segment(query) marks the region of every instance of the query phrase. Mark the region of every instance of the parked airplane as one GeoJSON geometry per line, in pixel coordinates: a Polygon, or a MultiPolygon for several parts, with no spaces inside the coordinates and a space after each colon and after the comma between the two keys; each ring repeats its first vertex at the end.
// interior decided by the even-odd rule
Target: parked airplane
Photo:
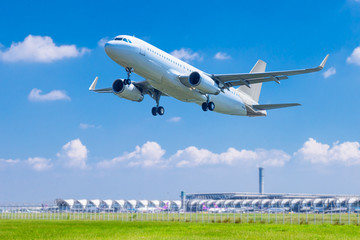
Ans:
{"type": "Polygon", "coordinates": [[[202,211],[208,211],[209,209],[204,203],[202,206],[202,211]]]}
{"type": "Polygon", "coordinates": [[[170,211],[169,202],[165,202],[167,203],[163,206],[161,207],[146,207],[148,206],[144,207],[136,208],[137,213],[138,212],[149,213],[157,213],[163,211],[170,211]]]}
{"type": "Polygon", "coordinates": [[[164,206],[162,207],[158,207],[158,210],[163,211],[168,211],[169,209],[169,202],[166,202],[164,206]]]}
{"type": "Polygon", "coordinates": [[[298,103],[275,104],[258,104],[262,83],[272,81],[280,84],[280,80],[288,79],[288,76],[314,72],[322,70],[328,58],[328,54],[318,67],[306,69],[285,71],[265,72],[266,63],[261,60],[258,61],[249,73],[227,74],[208,74],[138,38],[125,35],[119,35],[115,39],[110,41],[105,44],[105,51],[110,58],[120,65],[124,67],[127,73],[127,79],[117,79],[113,82],[112,87],[100,89],[95,89],[98,80],[97,76],[88,90],[100,93],[113,93],[119,97],[134,101],[141,102],[146,94],[153,98],[156,102],[156,106],[152,108],[152,115],[164,115],[164,107],[160,106],[160,96],[170,96],[184,102],[192,102],[201,105],[203,111],[213,111],[225,114],[244,116],[267,116],[266,110],[287,107],[298,106],[298,103]],[[133,71],[147,80],[137,82],[130,81],[130,76],[133,71]]]}
{"type": "Polygon", "coordinates": [[[208,211],[211,213],[222,213],[226,211],[226,210],[225,208],[221,208],[215,203],[213,208],[209,208],[208,211]]]}

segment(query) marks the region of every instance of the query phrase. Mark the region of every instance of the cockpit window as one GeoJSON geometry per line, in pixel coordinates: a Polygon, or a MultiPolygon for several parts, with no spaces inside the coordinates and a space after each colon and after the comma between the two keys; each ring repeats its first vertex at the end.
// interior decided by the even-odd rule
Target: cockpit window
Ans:
{"type": "Polygon", "coordinates": [[[122,41],[130,43],[132,43],[129,39],[120,37],[116,37],[115,40],[122,41]]]}

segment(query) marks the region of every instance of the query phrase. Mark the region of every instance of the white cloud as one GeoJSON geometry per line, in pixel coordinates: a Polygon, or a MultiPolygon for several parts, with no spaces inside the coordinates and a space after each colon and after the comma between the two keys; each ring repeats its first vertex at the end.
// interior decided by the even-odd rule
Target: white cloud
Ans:
{"type": "Polygon", "coordinates": [[[165,152],[158,143],[149,141],[141,146],[136,146],[135,150],[129,153],[125,153],[121,156],[112,159],[108,161],[103,161],[98,164],[99,167],[109,168],[114,166],[121,162],[125,162],[128,166],[133,167],[137,166],[144,167],[166,167],[167,163],[163,158],[165,152]]]}
{"type": "Polygon", "coordinates": [[[199,149],[193,146],[180,150],[169,159],[175,162],[177,167],[194,167],[204,165],[224,164],[229,165],[239,164],[238,163],[250,165],[266,166],[279,167],[284,166],[285,162],[290,161],[290,156],[284,152],[280,150],[267,150],[259,149],[254,151],[248,150],[238,150],[234,148],[230,148],[225,152],[218,154],[210,151],[206,149],[199,149]]]}
{"type": "Polygon", "coordinates": [[[168,118],[168,122],[175,122],[173,123],[181,121],[183,119],[180,117],[173,117],[169,119],[168,118]]]}
{"type": "Polygon", "coordinates": [[[33,157],[35,158],[28,158],[27,163],[32,166],[33,169],[37,171],[42,171],[50,169],[53,166],[50,159],[43,158],[37,157],[33,157]]]}
{"type": "Polygon", "coordinates": [[[226,60],[231,58],[231,56],[224,52],[219,52],[215,54],[214,57],[215,59],[220,60],[226,60]]]}
{"type": "Polygon", "coordinates": [[[292,157],[282,150],[273,149],[271,150],[258,149],[256,151],[258,163],[257,165],[259,166],[268,167],[282,167],[284,166],[286,162],[290,161],[291,158],[292,157]]]}
{"type": "Polygon", "coordinates": [[[20,160],[18,159],[1,159],[0,157],[0,162],[3,162],[9,164],[15,164],[20,162],[20,160]]]}
{"type": "Polygon", "coordinates": [[[98,46],[100,47],[104,47],[106,43],[110,40],[108,37],[107,37],[100,39],[98,42],[98,46]]]}
{"type": "MultiPolygon", "coordinates": [[[[166,152],[157,142],[149,141],[141,146],[136,146],[134,151],[125,153],[110,160],[106,160],[98,163],[97,166],[101,168],[112,168],[117,166],[130,167],[157,168],[182,168],[197,167],[221,165],[226,166],[234,166],[253,167],[257,166],[270,167],[282,167],[291,160],[291,156],[282,150],[274,149],[258,149],[252,150],[229,148],[225,151],[220,153],[215,153],[207,149],[200,149],[194,146],[190,146],[184,149],[178,150],[173,154],[168,157],[164,157],[166,152]]],[[[332,164],[338,164],[347,166],[360,165],[360,142],[335,142],[332,146],[319,142],[312,138],[309,138],[298,151],[292,154],[293,158],[304,162],[327,165],[332,164]]],[[[87,169],[88,148],[78,139],[74,139],[64,145],[57,155],[64,165],[71,168],[87,169]]],[[[46,158],[34,157],[23,161],[16,159],[0,159],[0,168],[23,163],[27,164],[37,171],[43,171],[53,167],[51,160],[46,158]]]]}
{"type": "Polygon", "coordinates": [[[21,162],[20,161],[19,159],[4,159],[0,158],[0,168],[3,167],[5,167],[15,165],[21,162]]]}
{"type": "Polygon", "coordinates": [[[360,66],[360,47],[356,47],[353,51],[351,55],[347,58],[347,62],[351,64],[354,64],[360,66]]]}
{"type": "Polygon", "coordinates": [[[298,157],[304,161],[310,162],[314,164],[327,164],[336,163],[345,165],[349,166],[350,165],[356,165],[360,164],[360,142],[345,142],[340,144],[339,142],[334,142],[332,148],[330,145],[321,143],[310,137],[309,140],[305,142],[302,148],[297,151],[294,155],[298,157]]]}
{"type": "Polygon", "coordinates": [[[336,70],[335,67],[330,67],[328,70],[323,73],[324,78],[327,78],[331,76],[336,74],[336,70]]]}
{"type": "Polygon", "coordinates": [[[79,125],[81,129],[86,130],[86,129],[95,128],[101,128],[100,124],[99,126],[92,124],[80,123],[80,125],[79,125]]]}
{"type": "Polygon", "coordinates": [[[183,150],[179,150],[174,154],[168,158],[164,158],[165,152],[157,142],[148,142],[141,146],[136,146],[135,151],[123,154],[122,156],[107,161],[103,161],[98,164],[99,167],[108,168],[121,164],[131,167],[137,166],[146,167],[158,167],[162,168],[167,167],[195,167],[205,165],[212,165],[219,164],[232,165],[240,163],[255,166],[255,165],[279,167],[284,165],[290,158],[290,156],[281,150],[267,150],[259,149],[254,151],[246,150],[237,150],[233,148],[230,148],[225,152],[218,154],[212,152],[206,149],[199,149],[193,146],[191,146],[183,150]]]}
{"type": "Polygon", "coordinates": [[[54,90],[46,94],[41,94],[42,92],[42,90],[35,88],[33,89],[32,89],[28,96],[28,99],[31,101],[46,101],[65,100],[69,100],[70,102],[71,98],[65,93],[67,92],[60,90],[54,90]]]}
{"type": "Polygon", "coordinates": [[[67,167],[74,168],[78,168],[83,169],[88,168],[86,164],[88,151],[86,146],[81,143],[80,139],[74,139],[63,146],[61,150],[57,155],[58,156],[60,160],[64,161],[64,163],[67,167]]]}
{"type": "Polygon", "coordinates": [[[51,62],[62,59],[67,58],[72,58],[79,57],[91,50],[84,48],[78,48],[74,45],[64,45],[56,46],[51,37],[47,36],[38,36],[28,35],[23,42],[12,43],[10,48],[0,51],[0,60],[8,62],[16,62],[20,61],[31,62],[51,62]]]}
{"type": "Polygon", "coordinates": [[[195,52],[195,53],[190,49],[184,48],[182,48],[178,50],[175,50],[169,54],[173,55],[173,56],[185,61],[194,61],[192,60],[202,61],[203,59],[203,58],[199,53],[195,52]]]}

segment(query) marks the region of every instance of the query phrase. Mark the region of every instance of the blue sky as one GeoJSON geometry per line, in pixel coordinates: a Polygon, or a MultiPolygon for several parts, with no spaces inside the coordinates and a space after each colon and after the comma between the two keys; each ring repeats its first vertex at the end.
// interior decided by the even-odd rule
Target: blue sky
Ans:
{"type": "MultiPolygon", "coordinates": [[[[356,184],[360,179],[360,150],[359,127],[360,113],[358,109],[360,82],[360,2],[355,0],[333,1],[270,1],[184,1],[180,2],[162,1],[107,1],[102,3],[85,1],[22,1],[2,3],[0,9],[0,114],[0,202],[39,202],[60,197],[68,198],[165,199],[177,199],[181,190],[188,192],[257,191],[257,166],[265,166],[265,192],[338,193],[360,194],[356,184]],[[150,112],[155,102],[147,96],[142,103],[130,102],[110,94],[95,94],[87,90],[95,76],[99,76],[98,87],[110,87],[114,79],[126,77],[125,71],[107,56],[101,44],[103,39],[110,39],[119,34],[134,35],[170,53],[176,54],[182,51],[182,57],[191,64],[209,73],[227,73],[248,72],[258,59],[266,61],[268,71],[316,67],[328,52],[330,57],[323,72],[293,77],[278,84],[269,82],[263,85],[260,103],[300,102],[301,107],[269,111],[266,118],[237,117],[202,111],[198,105],[180,102],[172,98],[162,98],[161,103],[167,111],[163,117],[153,117],[150,112]]],[[[133,80],[142,80],[141,76],[133,76],[133,80]]]]}

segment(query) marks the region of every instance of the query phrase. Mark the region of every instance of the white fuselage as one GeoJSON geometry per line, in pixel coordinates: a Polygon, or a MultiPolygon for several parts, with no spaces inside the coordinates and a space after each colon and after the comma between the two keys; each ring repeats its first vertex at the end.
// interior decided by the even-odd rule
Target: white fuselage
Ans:
{"type": "MultiPolygon", "coordinates": [[[[206,74],[200,70],[157,48],[146,42],[134,37],[122,35],[118,37],[125,37],[131,40],[131,43],[122,41],[112,40],[105,44],[105,51],[110,58],[123,67],[132,67],[135,73],[143,77],[156,89],[181,101],[188,102],[193,102],[200,105],[207,100],[205,95],[193,88],[185,86],[179,79],[179,76],[189,76],[193,71],[206,74]]],[[[233,88],[222,90],[218,95],[210,95],[211,101],[215,103],[215,109],[214,111],[225,114],[246,116],[247,114],[245,103],[250,104],[258,104],[246,94],[233,88]]]]}

